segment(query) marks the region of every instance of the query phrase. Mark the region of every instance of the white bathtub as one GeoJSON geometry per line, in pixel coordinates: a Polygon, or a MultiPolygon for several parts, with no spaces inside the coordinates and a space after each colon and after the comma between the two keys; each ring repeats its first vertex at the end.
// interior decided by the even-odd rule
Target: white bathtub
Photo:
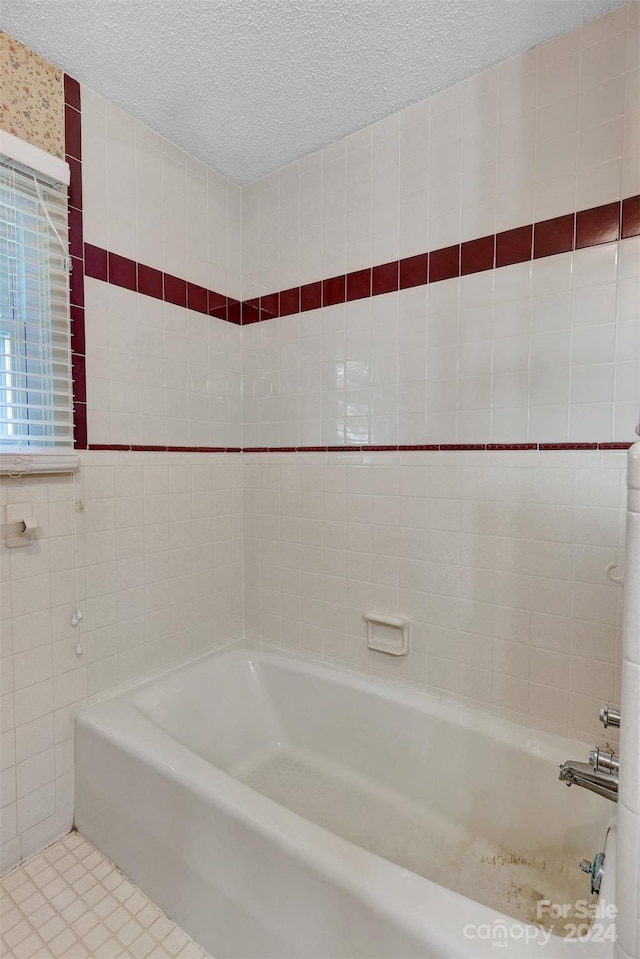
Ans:
{"type": "MultiPolygon", "coordinates": [[[[585,745],[534,731],[434,697],[262,646],[236,644],[168,672],[121,695],[82,710],[76,722],[76,826],[217,959],[229,957],[478,957],[504,951],[510,956],[609,957],[614,949],[595,926],[594,941],[568,941],[530,926],[538,898],[562,904],[589,898],[589,879],[578,870],[578,860],[601,850],[614,807],[606,800],[558,781],[558,763],[568,758],[584,758],[585,745]]],[[[607,846],[603,898],[612,901],[614,831],[607,846]]]]}

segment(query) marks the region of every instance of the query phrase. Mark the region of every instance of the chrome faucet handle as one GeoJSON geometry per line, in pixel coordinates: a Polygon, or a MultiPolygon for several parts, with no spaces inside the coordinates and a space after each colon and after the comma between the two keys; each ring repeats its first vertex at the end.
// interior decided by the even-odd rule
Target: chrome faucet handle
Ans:
{"type": "Polygon", "coordinates": [[[589,763],[595,772],[605,773],[612,775],[617,776],[619,772],[619,758],[610,750],[603,750],[596,746],[589,754],[589,763]]]}
{"type": "Polygon", "coordinates": [[[620,728],[620,711],[607,705],[603,705],[600,710],[599,717],[605,728],[612,727],[620,728]]]}

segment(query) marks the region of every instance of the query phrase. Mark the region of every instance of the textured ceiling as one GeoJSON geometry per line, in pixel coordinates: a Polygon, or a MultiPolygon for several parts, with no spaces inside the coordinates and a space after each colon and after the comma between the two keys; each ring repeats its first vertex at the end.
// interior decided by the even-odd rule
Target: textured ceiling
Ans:
{"type": "Polygon", "coordinates": [[[237,183],[246,183],[366,125],[617,6],[622,0],[0,0],[0,27],[237,183]]]}

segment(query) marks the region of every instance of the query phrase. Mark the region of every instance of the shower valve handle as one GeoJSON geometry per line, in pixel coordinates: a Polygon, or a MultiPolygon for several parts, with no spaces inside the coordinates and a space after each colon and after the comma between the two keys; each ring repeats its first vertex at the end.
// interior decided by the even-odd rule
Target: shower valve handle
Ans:
{"type": "Polygon", "coordinates": [[[605,728],[612,727],[620,728],[620,711],[607,705],[603,705],[600,710],[599,717],[605,728]]]}
{"type": "Polygon", "coordinates": [[[595,772],[605,773],[609,775],[617,776],[619,772],[619,758],[611,751],[603,750],[596,746],[589,754],[589,763],[595,772]]]}

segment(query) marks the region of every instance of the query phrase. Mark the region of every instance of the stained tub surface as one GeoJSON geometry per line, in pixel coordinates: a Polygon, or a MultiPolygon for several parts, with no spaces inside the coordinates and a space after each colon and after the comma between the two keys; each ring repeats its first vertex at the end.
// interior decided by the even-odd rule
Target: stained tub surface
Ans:
{"type": "MultiPolygon", "coordinates": [[[[576,864],[601,850],[613,808],[606,800],[557,781],[558,763],[585,754],[585,745],[527,729],[458,704],[263,646],[234,644],[79,713],[76,730],[76,825],[215,957],[495,956],[494,937],[501,936],[509,955],[604,957],[613,955],[608,933],[580,943],[562,938],[584,920],[570,909],[564,922],[539,903],[569,904],[589,899],[589,883],[576,864]]],[[[604,898],[612,899],[608,868],[604,898]]],[[[614,842],[606,850],[611,868],[614,842]]]]}

